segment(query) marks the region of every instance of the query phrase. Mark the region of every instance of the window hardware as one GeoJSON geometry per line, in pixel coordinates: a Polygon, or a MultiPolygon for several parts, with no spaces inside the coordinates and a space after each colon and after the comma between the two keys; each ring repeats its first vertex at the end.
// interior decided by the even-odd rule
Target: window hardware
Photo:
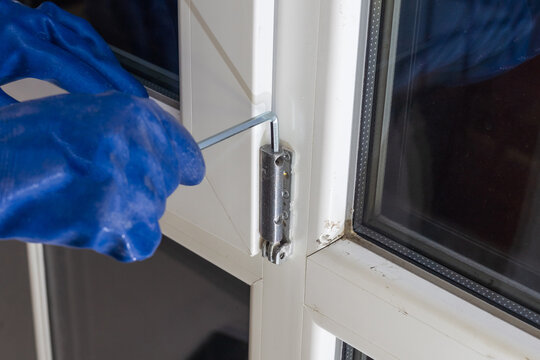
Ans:
{"type": "Polygon", "coordinates": [[[285,261],[292,252],[292,246],[289,236],[290,208],[292,151],[281,147],[279,139],[279,125],[277,115],[270,111],[252,118],[240,124],[225,130],[198,143],[200,149],[202,150],[262,123],[270,121],[271,125],[271,144],[265,145],[260,148],[260,192],[259,229],[261,240],[262,256],[267,258],[272,263],[279,264],[285,261]]]}
{"type": "Polygon", "coordinates": [[[292,246],[289,236],[290,208],[291,174],[292,152],[280,146],[276,153],[271,145],[266,145],[260,148],[260,211],[259,228],[262,240],[262,255],[275,264],[279,264],[286,260],[290,255],[292,251],[292,246]]]}

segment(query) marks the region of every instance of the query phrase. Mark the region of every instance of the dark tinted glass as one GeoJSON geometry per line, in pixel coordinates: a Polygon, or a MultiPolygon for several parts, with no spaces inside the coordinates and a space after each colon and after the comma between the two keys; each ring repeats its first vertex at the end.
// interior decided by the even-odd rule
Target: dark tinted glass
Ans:
{"type": "Polygon", "coordinates": [[[9,241],[0,241],[0,357],[3,359],[36,359],[34,329],[32,310],[32,303],[29,278],[26,244],[21,242],[9,241]]]}
{"type": "Polygon", "coordinates": [[[165,238],[154,256],[146,261],[130,264],[120,263],[107,257],[88,251],[46,246],[46,260],[51,324],[55,359],[61,360],[110,359],[158,359],[167,360],[248,359],[248,347],[250,287],[222,270],[170,240],[165,238]]]}
{"type": "MultiPolygon", "coordinates": [[[[122,65],[147,86],[173,99],[178,99],[179,86],[178,23],[178,9],[177,0],[52,0],[55,4],[74,14],[82,17],[89,21],[100,34],[112,47],[122,65]]],[[[45,1],[39,0],[22,0],[21,2],[31,6],[37,6],[45,1]]]]}
{"type": "Polygon", "coordinates": [[[372,358],[366,355],[360,351],[348,344],[340,341],[338,341],[338,349],[337,353],[336,360],[373,360],[372,358]]]}
{"type": "Polygon", "coordinates": [[[373,95],[372,105],[364,105],[364,117],[370,124],[371,151],[369,164],[360,164],[361,188],[367,184],[363,197],[357,201],[356,227],[359,232],[367,234],[374,230],[384,239],[391,239],[475,281],[480,287],[448,273],[453,282],[477,291],[498,306],[512,308],[514,304],[486,293],[484,287],[529,308],[528,320],[539,326],[540,296],[540,100],[540,0],[403,0],[399,1],[374,1],[372,24],[380,25],[372,52],[378,53],[374,82],[366,85],[366,92],[373,95]]]}

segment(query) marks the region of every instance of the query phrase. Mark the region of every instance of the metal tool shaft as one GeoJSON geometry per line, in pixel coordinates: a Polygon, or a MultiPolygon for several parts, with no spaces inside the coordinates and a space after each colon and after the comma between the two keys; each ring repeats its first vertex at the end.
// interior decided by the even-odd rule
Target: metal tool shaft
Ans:
{"type": "Polygon", "coordinates": [[[262,242],[262,255],[275,264],[279,264],[286,260],[292,250],[291,242],[289,238],[290,206],[290,201],[292,169],[292,152],[282,147],[276,153],[270,144],[260,148],[260,191],[259,230],[262,242]]]}
{"type": "Polygon", "coordinates": [[[272,121],[272,146],[275,152],[279,151],[279,142],[278,119],[275,113],[268,111],[252,118],[238,125],[234,126],[219,133],[203,140],[198,143],[199,147],[201,150],[218,143],[255,126],[268,121],[272,121]]]}

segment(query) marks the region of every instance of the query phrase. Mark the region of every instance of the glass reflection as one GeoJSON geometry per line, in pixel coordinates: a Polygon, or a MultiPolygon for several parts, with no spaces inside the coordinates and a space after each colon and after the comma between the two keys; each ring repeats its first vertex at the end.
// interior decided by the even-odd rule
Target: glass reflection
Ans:
{"type": "Polygon", "coordinates": [[[85,0],[83,14],[109,43],[171,72],[178,74],[178,31],[177,0],[85,0]]]}
{"type": "Polygon", "coordinates": [[[385,100],[391,109],[384,117],[381,144],[387,144],[381,151],[384,165],[376,169],[382,190],[371,205],[369,225],[461,272],[487,286],[538,311],[540,306],[540,103],[537,99],[540,87],[540,0],[403,0],[394,2],[400,9],[394,15],[394,24],[399,24],[399,35],[393,40],[394,52],[387,69],[385,61],[380,61],[380,69],[394,71],[388,76],[391,96],[385,100]]]}
{"type": "Polygon", "coordinates": [[[399,22],[400,34],[397,45],[396,70],[396,87],[400,88],[414,82],[421,82],[423,87],[440,85],[449,86],[456,86],[476,83],[499,76],[536,56],[540,51],[540,26],[539,21],[540,1],[535,0],[409,0],[401,2],[399,22]]]}
{"type": "Polygon", "coordinates": [[[248,360],[250,287],[246,284],[171,240],[164,237],[154,256],[142,262],[125,264],[87,250],[50,246],[45,246],[45,253],[49,307],[54,357],[59,360],[101,360],[118,359],[201,360],[220,359],[248,360]]]}
{"type": "MultiPolygon", "coordinates": [[[[177,0],[53,0],[54,3],[68,11],[89,21],[100,34],[112,47],[119,60],[126,69],[131,72],[145,85],[173,99],[178,99],[179,85],[178,20],[178,7],[177,0]]],[[[45,1],[42,0],[21,0],[24,4],[35,7],[45,1]]]]}

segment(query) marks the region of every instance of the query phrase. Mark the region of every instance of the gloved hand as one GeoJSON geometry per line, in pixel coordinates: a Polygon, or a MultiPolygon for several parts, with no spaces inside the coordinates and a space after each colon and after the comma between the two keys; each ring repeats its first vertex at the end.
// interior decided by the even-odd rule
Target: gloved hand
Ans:
{"type": "Polygon", "coordinates": [[[0,90],[0,239],[12,239],[92,249],[122,261],[141,260],[153,254],[161,238],[158,220],[164,212],[166,198],[179,184],[194,185],[203,179],[205,168],[199,148],[187,131],[150,99],[142,86],[121,67],[106,44],[88,23],[46,2],[35,11],[11,0],[0,0],[0,85],[19,79],[30,77],[51,81],[72,94],[19,103],[0,90]]]}
{"type": "Polygon", "coordinates": [[[153,254],[161,238],[158,220],[164,212],[166,198],[179,184],[190,185],[198,184],[204,176],[205,167],[199,148],[188,132],[152,100],[115,92],[110,92],[99,95],[63,95],[0,107],[0,239],[13,239],[93,249],[98,252],[110,255],[121,261],[141,260],[153,254]]]}
{"type": "MultiPolygon", "coordinates": [[[[111,90],[116,90],[135,95],[147,97],[146,91],[129,73],[122,69],[107,44],[86,21],[62,10],[50,2],[46,2],[36,9],[32,9],[12,0],[0,0],[0,85],[24,78],[35,78],[49,81],[72,93],[85,93],[96,94],[111,90]]],[[[12,98],[0,90],[0,106],[15,102],[12,98]]]]}

